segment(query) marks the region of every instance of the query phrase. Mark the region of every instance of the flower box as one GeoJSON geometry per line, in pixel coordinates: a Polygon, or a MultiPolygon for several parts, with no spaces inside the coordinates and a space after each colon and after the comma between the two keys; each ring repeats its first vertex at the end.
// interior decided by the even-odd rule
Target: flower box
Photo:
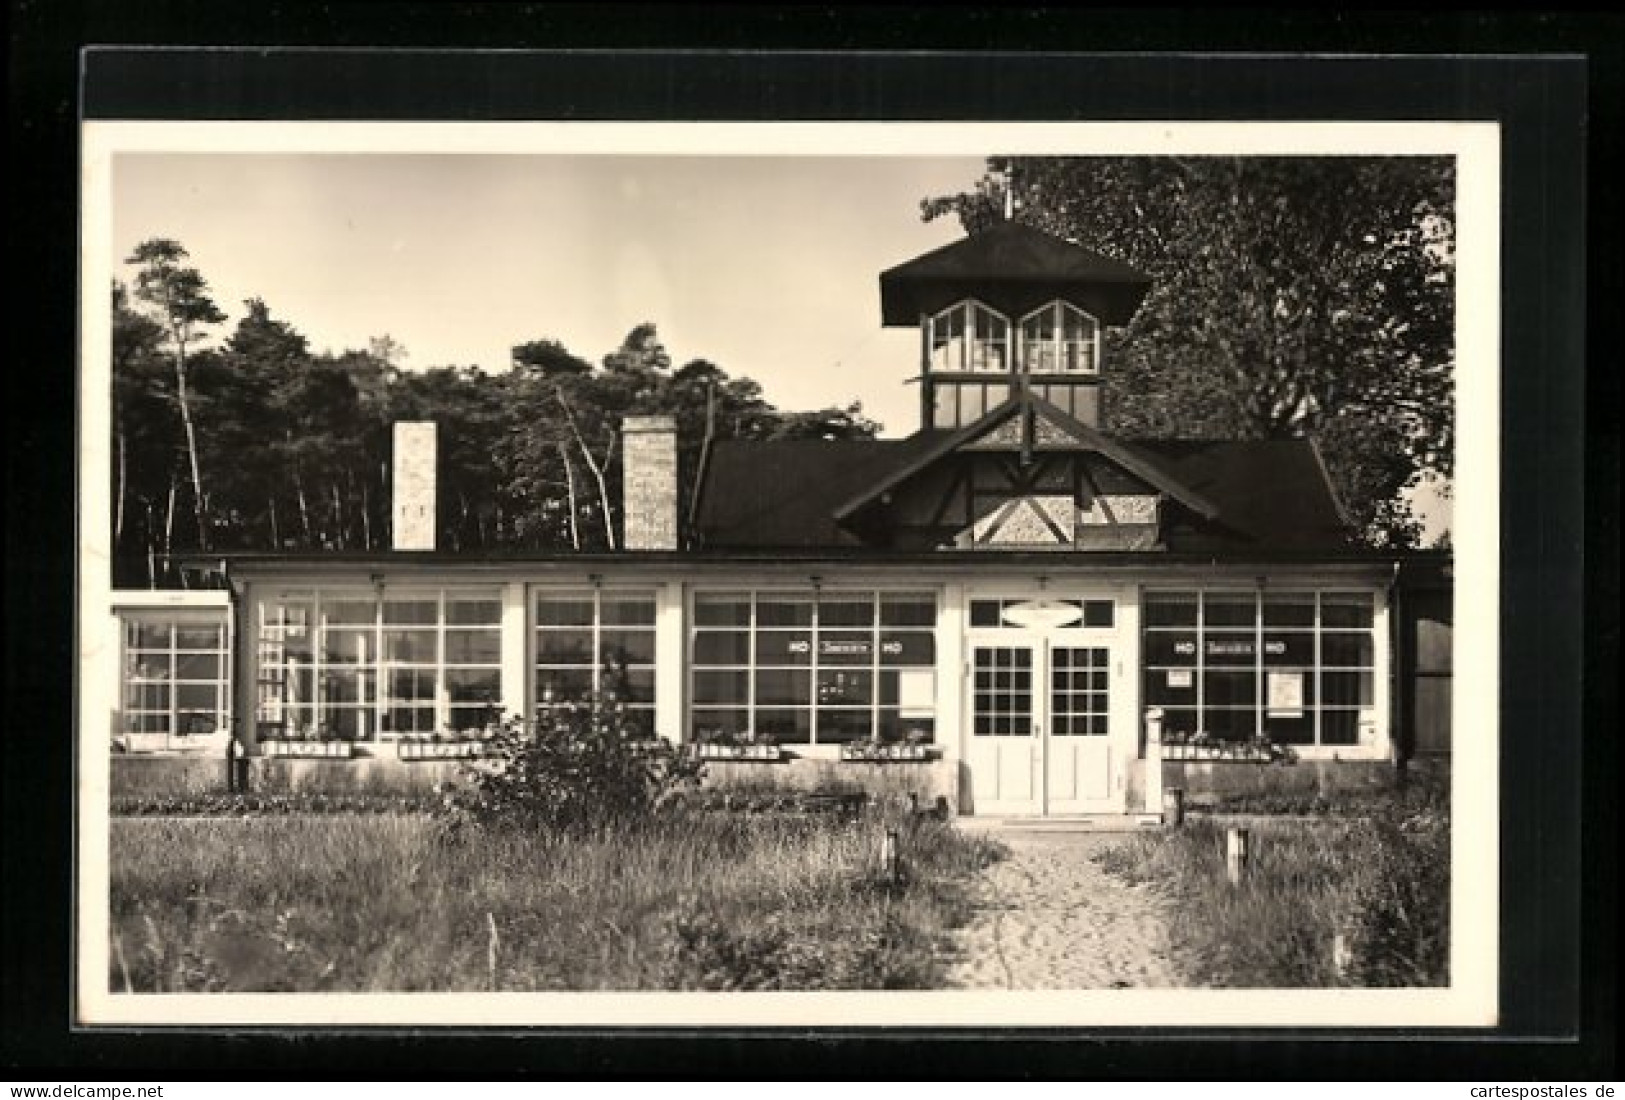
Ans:
{"type": "Polygon", "coordinates": [[[267,741],[260,744],[265,756],[271,757],[302,758],[347,759],[353,756],[353,746],[350,742],[336,741],[267,741]]]}
{"type": "Polygon", "coordinates": [[[1226,761],[1268,763],[1277,757],[1278,753],[1271,745],[1248,742],[1172,742],[1164,741],[1161,746],[1161,759],[1167,761],[1226,761]]]}
{"type": "Polygon", "coordinates": [[[700,759],[754,761],[777,761],[782,759],[782,751],[777,745],[759,744],[749,744],[739,745],[708,743],[701,743],[693,746],[700,759]]]}
{"type": "Polygon", "coordinates": [[[398,741],[396,745],[397,757],[404,761],[459,759],[476,758],[485,755],[483,742],[475,741],[445,742],[429,742],[398,741]]]}
{"type": "Polygon", "coordinates": [[[870,762],[927,761],[935,759],[939,753],[935,745],[904,743],[890,744],[880,744],[860,742],[841,745],[840,760],[852,762],[870,762]]]}

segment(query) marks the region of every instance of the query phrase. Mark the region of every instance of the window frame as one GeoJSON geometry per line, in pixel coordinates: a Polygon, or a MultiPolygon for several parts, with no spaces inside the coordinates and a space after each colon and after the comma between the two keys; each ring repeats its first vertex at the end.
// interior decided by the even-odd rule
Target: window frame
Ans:
{"type": "Polygon", "coordinates": [[[1283,582],[1265,588],[1195,584],[1144,589],[1141,594],[1141,693],[1146,705],[1163,708],[1166,733],[1215,733],[1212,712],[1252,715],[1250,737],[1267,736],[1275,743],[1312,757],[1334,754],[1358,757],[1379,753],[1389,740],[1382,682],[1387,668],[1382,645],[1386,607],[1380,590],[1357,585],[1283,582]],[[1302,712],[1310,721],[1310,740],[1290,740],[1270,731],[1269,676],[1273,672],[1297,672],[1304,676],[1302,712]],[[1209,704],[1208,673],[1249,673],[1253,701],[1245,705],[1209,704]],[[1314,612],[1309,624],[1265,623],[1266,609],[1271,597],[1312,596],[1314,612]],[[1327,634],[1363,637],[1368,656],[1366,663],[1327,664],[1322,642],[1327,634]],[[1189,624],[1154,624],[1149,610],[1158,598],[1194,597],[1195,621],[1189,624]],[[1283,636],[1303,636],[1311,641],[1307,661],[1272,666],[1265,639],[1283,636]],[[1326,625],[1323,612],[1328,602],[1353,597],[1363,601],[1370,617],[1364,626],[1326,625]],[[1153,657],[1155,636],[1183,635],[1191,637],[1195,650],[1190,664],[1159,661],[1153,657]],[[1251,600],[1251,624],[1212,623],[1209,612],[1209,599],[1235,600],[1240,596],[1251,600]],[[1253,649],[1247,664],[1209,661],[1209,642],[1216,633],[1219,640],[1247,637],[1253,649]],[[1327,703],[1325,688],[1328,675],[1355,675],[1358,686],[1364,677],[1370,692],[1356,690],[1356,703],[1327,703]],[[1169,688],[1153,691],[1153,678],[1174,671],[1191,673],[1190,702],[1164,701],[1169,688]],[[1354,733],[1351,740],[1327,741],[1327,713],[1352,717],[1354,733]],[[1195,729],[1187,730],[1171,723],[1166,711],[1190,712],[1195,729]],[[1362,719],[1369,714],[1374,733],[1369,739],[1361,737],[1362,719]]]}
{"type": "Polygon", "coordinates": [[[606,631],[647,633],[650,657],[647,661],[627,662],[625,671],[648,674],[648,699],[623,698],[621,702],[628,712],[647,716],[648,736],[654,738],[657,723],[659,680],[658,676],[660,599],[657,586],[604,586],[532,584],[526,591],[526,692],[536,713],[548,705],[540,682],[543,672],[586,672],[589,692],[602,691],[605,668],[603,639],[606,631]],[[590,665],[543,659],[541,641],[549,632],[589,632],[590,665]],[[591,602],[591,621],[587,624],[543,624],[540,603],[545,599],[584,599],[591,602]],[[650,614],[647,624],[604,623],[604,602],[625,599],[647,600],[650,614]]]}
{"type": "Polygon", "coordinates": [[[502,592],[498,585],[393,585],[386,588],[319,584],[265,593],[256,600],[254,714],[256,739],[279,736],[286,739],[373,744],[414,740],[477,729],[502,716],[504,691],[502,592]],[[270,628],[287,629],[286,610],[307,609],[309,700],[288,701],[287,684],[296,664],[267,657],[267,647],[288,641],[271,635],[270,628]],[[476,672],[496,675],[493,699],[472,703],[453,700],[449,674],[476,672]],[[497,645],[489,660],[451,659],[447,641],[452,635],[493,634],[497,645]],[[432,657],[390,658],[390,634],[433,634],[432,657]],[[329,631],[369,639],[366,658],[348,662],[335,661],[330,654],[329,631]],[[448,608],[459,603],[493,604],[494,617],[488,622],[449,622],[448,608]],[[385,612],[388,605],[434,603],[433,621],[392,621],[385,612]],[[330,620],[324,609],[341,603],[370,605],[370,620],[330,620]],[[417,680],[427,674],[430,694],[396,695],[395,686],[402,675],[417,680]],[[354,699],[326,698],[334,677],[354,677],[354,699]],[[421,728],[416,718],[404,729],[389,719],[399,710],[429,714],[429,728],[421,728]],[[356,724],[346,732],[336,728],[335,714],[350,713],[356,724]],[[289,718],[290,711],[308,712],[308,727],[299,725],[305,715],[289,718]],[[278,734],[264,728],[273,722],[281,726],[278,734]],[[281,712],[281,720],[266,717],[268,712],[281,712]],[[457,724],[462,717],[472,718],[472,723],[457,724]]]}
{"type": "Polygon", "coordinates": [[[181,689],[208,686],[213,692],[214,733],[230,732],[232,717],[232,630],[229,612],[194,609],[150,609],[121,610],[118,614],[120,631],[119,718],[115,737],[163,737],[167,748],[188,743],[196,735],[180,730],[180,717],[206,708],[180,705],[181,689]],[[216,658],[216,675],[206,678],[178,676],[182,657],[206,653],[216,658]],[[182,648],[179,643],[180,630],[212,627],[217,632],[215,645],[203,648],[182,648]],[[161,647],[134,644],[133,631],[140,626],[164,626],[168,632],[168,641],[161,647]],[[132,674],[141,657],[163,656],[166,674],[152,679],[132,674]],[[162,706],[131,706],[132,691],[159,689],[165,701],[162,706]],[[135,716],[161,718],[163,729],[131,729],[135,716]]]}
{"type": "Polygon", "coordinates": [[[738,736],[749,739],[762,736],[756,716],[760,712],[801,712],[806,718],[806,740],[789,740],[775,736],[778,742],[812,750],[827,749],[879,739],[894,742],[908,741],[906,709],[901,700],[901,673],[928,670],[932,676],[930,719],[915,717],[912,721],[928,722],[925,744],[942,745],[941,713],[938,704],[942,593],[936,589],[867,587],[824,589],[720,586],[692,591],[686,641],[686,677],[685,738],[692,742],[701,738],[696,715],[730,712],[744,716],[738,736]],[[759,702],[759,672],[804,674],[808,698],[794,703],[759,702]],[[746,639],[744,660],[702,662],[698,653],[701,636],[705,634],[743,633],[746,639]],[[900,634],[924,635],[930,638],[931,656],[929,662],[891,663],[885,659],[886,638],[900,634]],[[805,664],[786,659],[763,664],[761,636],[804,634],[808,645],[805,664]],[[870,652],[864,663],[826,660],[822,651],[826,636],[865,633],[870,652]],[[699,678],[709,673],[744,677],[743,698],[729,701],[700,701],[699,678]],[[706,598],[734,598],[746,604],[747,612],[744,622],[701,624],[698,608],[706,598]],[[806,624],[761,623],[760,605],[784,601],[805,602],[812,609],[806,624]],[[931,624],[886,622],[885,606],[902,600],[932,604],[931,624]],[[835,689],[849,673],[856,682],[867,681],[867,701],[849,704],[822,700],[822,692],[835,689]],[[824,604],[867,604],[868,624],[824,623],[824,604]],[[824,740],[819,734],[832,727],[835,715],[867,715],[865,735],[824,740]],[[886,673],[898,673],[899,699],[886,703],[886,673]],[[896,737],[883,735],[883,725],[895,713],[898,726],[896,737]]]}
{"type": "Polygon", "coordinates": [[[959,300],[926,318],[926,360],[931,374],[960,375],[1007,375],[1013,370],[1016,345],[1015,326],[1008,315],[975,297],[959,300]],[[961,315],[963,326],[959,334],[957,364],[938,362],[939,349],[946,351],[956,346],[952,339],[937,344],[938,325],[953,315],[961,315]],[[977,323],[983,313],[1003,324],[1003,338],[982,336],[977,323]],[[998,365],[986,365],[987,348],[1000,348],[998,365]],[[982,365],[978,365],[976,349],[981,349],[982,365]]]}
{"type": "Polygon", "coordinates": [[[1100,375],[1102,354],[1100,321],[1093,315],[1063,299],[1054,299],[1022,316],[1015,327],[1020,339],[1019,353],[1016,361],[1021,372],[1029,375],[1094,377],[1100,375]],[[1028,337],[1029,324],[1039,320],[1046,314],[1051,314],[1053,335],[1041,339],[1028,337]],[[1030,354],[1045,345],[1052,354],[1052,365],[1047,369],[1035,369],[1030,354]],[[1087,322],[1086,335],[1080,338],[1069,337],[1067,322],[1074,318],[1087,322]],[[1068,361],[1067,350],[1073,347],[1085,349],[1082,366],[1075,369],[1065,365],[1068,361]]]}

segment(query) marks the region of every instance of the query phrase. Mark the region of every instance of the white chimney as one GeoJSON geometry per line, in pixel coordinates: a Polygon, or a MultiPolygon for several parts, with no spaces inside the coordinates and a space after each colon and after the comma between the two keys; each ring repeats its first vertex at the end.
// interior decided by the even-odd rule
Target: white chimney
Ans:
{"type": "Polygon", "coordinates": [[[628,550],[674,550],[678,548],[677,453],[675,419],[666,415],[624,416],[622,424],[623,458],[623,488],[624,548],[628,550]]]}
{"type": "Polygon", "coordinates": [[[392,549],[407,551],[433,551],[436,543],[436,465],[437,427],[433,421],[402,422],[393,424],[392,525],[392,549]]]}

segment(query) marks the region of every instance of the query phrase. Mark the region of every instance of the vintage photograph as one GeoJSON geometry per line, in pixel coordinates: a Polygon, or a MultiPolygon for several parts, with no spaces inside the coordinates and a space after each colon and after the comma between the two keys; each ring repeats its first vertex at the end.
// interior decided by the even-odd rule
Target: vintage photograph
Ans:
{"type": "Polygon", "coordinates": [[[291,1021],[313,996],[350,1022],[626,1020],[753,1023],[765,1003],[786,1022],[1492,1024],[1495,1019],[1495,700],[1462,688],[1495,677],[1494,590],[1496,538],[1496,139],[1493,125],[403,126],[93,123],[85,125],[82,421],[79,1000],[87,1022],[291,1021]]]}

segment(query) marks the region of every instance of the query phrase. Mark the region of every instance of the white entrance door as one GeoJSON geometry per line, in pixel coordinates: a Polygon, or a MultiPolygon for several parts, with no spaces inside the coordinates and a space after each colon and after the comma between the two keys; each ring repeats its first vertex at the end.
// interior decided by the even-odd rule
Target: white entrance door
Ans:
{"type": "Polygon", "coordinates": [[[1109,735],[1111,656],[1110,646],[1094,644],[1065,644],[1053,641],[1048,646],[1047,719],[1045,725],[1045,812],[1054,814],[1120,812],[1120,800],[1114,798],[1115,769],[1120,763],[1112,758],[1112,740],[1109,735]]]}
{"type": "Polygon", "coordinates": [[[976,814],[1042,814],[1041,749],[1041,645],[999,643],[971,644],[970,695],[971,735],[967,761],[972,785],[971,811],[976,814]]]}
{"type": "Polygon", "coordinates": [[[1110,734],[1112,654],[1109,644],[1063,641],[1038,637],[970,643],[970,732],[967,763],[971,775],[971,813],[1025,815],[1120,812],[1123,808],[1114,773],[1122,762],[1113,759],[1110,734]]]}

